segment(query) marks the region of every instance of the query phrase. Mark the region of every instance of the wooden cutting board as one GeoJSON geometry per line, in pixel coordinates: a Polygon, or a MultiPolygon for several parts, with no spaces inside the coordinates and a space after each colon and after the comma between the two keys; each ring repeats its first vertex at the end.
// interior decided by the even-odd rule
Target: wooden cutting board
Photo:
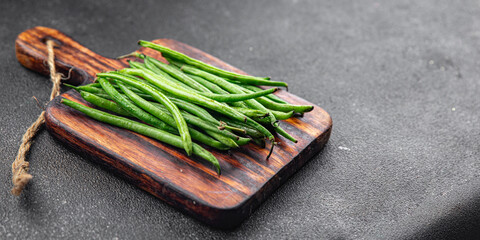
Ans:
{"type": "MultiPolygon", "coordinates": [[[[46,109],[46,126],[50,133],[74,149],[87,154],[94,160],[143,189],[179,209],[212,226],[223,228],[232,228],[240,223],[280,185],[317,153],[321,150],[329,138],[332,126],[332,121],[328,113],[318,106],[304,116],[282,121],[281,125],[294,137],[299,140],[296,145],[280,136],[276,136],[279,143],[269,160],[265,160],[269,150],[252,144],[230,151],[211,151],[219,159],[223,174],[219,177],[209,164],[197,158],[187,157],[183,150],[168,146],[154,140],[129,131],[95,121],[72,109],[61,104],[59,99],[66,98],[88,105],[73,89],[50,101],[46,109]]],[[[44,27],[35,27],[20,34],[16,40],[16,54],[19,62],[27,68],[45,75],[50,74],[46,64],[47,54],[45,41],[53,38],[58,45],[55,49],[55,60],[58,71],[66,75],[72,67],[71,77],[66,82],[77,85],[91,83],[96,73],[127,67],[127,59],[117,60],[104,57],[89,50],[58,30],[44,27]]],[[[185,44],[169,39],[159,39],[154,42],[168,47],[221,68],[239,73],[243,72],[206,53],[185,44]]],[[[293,104],[312,104],[283,90],[275,94],[293,104]]],[[[140,48],[139,52],[145,53],[164,61],[159,53],[150,49],[140,48]]]]}

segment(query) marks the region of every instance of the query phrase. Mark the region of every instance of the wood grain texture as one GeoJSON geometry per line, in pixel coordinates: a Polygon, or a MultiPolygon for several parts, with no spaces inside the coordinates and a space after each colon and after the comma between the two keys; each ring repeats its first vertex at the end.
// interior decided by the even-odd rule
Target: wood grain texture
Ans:
{"type": "MultiPolygon", "coordinates": [[[[157,141],[132,132],[95,121],[76,111],[61,104],[59,99],[66,98],[88,105],[75,91],[71,90],[54,99],[47,105],[46,124],[50,133],[75,149],[89,155],[94,160],[127,179],[136,185],[181,210],[212,226],[223,228],[232,228],[240,223],[283,182],[315,154],[321,150],[329,138],[332,126],[331,118],[322,108],[315,106],[314,110],[301,117],[282,121],[282,125],[291,135],[299,140],[296,145],[277,135],[279,144],[269,160],[264,160],[269,150],[250,144],[239,149],[224,152],[211,150],[213,154],[219,159],[223,174],[218,177],[209,164],[197,158],[187,157],[182,150],[165,145],[157,141]]],[[[66,74],[73,67],[72,77],[68,81],[73,84],[89,83],[93,81],[96,73],[127,67],[126,59],[116,60],[103,57],[89,50],[59,31],[44,27],[35,27],[20,34],[16,41],[16,52],[19,62],[26,67],[43,74],[47,75],[45,39],[55,39],[59,46],[55,49],[57,69],[66,74]]],[[[214,57],[190,46],[170,39],[160,39],[155,42],[211,64],[234,72],[245,73],[214,57]]],[[[312,104],[282,90],[275,94],[293,104],[312,104]]],[[[164,60],[158,52],[140,47],[139,52],[146,53],[158,59],[164,60]]]]}

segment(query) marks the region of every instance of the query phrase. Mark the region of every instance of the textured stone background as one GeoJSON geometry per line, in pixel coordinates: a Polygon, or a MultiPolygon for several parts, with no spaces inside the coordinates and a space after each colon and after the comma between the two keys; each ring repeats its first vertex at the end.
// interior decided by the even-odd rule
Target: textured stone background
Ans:
{"type": "Polygon", "coordinates": [[[452,238],[474,237],[480,230],[480,158],[480,1],[298,1],[81,1],[3,1],[0,19],[0,97],[1,101],[0,150],[0,239],[86,238],[93,239],[182,238],[290,239],[300,237],[333,239],[452,238]],[[30,155],[32,173],[35,177],[22,196],[17,198],[10,195],[10,165],[15,156],[22,134],[40,112],[32,96],[44,102],[48,99],[50,84],[47,78],[25,69],[18,63],[14,54],[14,41],[18,33],[38,25],[57,28],[93,50],[105,56],[114,57],[134,50],[138,39],[172,38],[199,48],[253,74],[268,75],[291,84],[290,91],[326,109],[335,120],[332,135],[327,147],[272,195],[257,211],[238,228],[232,231],[222,231],[210,228],[179,212],[63,146],[45,131],[39,133],[30,155]]]}

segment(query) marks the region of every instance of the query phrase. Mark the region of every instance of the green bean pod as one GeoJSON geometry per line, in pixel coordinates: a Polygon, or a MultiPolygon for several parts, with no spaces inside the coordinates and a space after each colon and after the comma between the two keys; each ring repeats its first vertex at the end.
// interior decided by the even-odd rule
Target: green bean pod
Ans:
{"type": "MultiPolygon", "coordinates": [[[[267,78],[256,77],[230,72],[213,66],[192,58],[186,55],[168,48],[148,41],[141,40],[138,42],[140,46],[151,48],[160,52],[168,57],[196,67],[216,75],[227,78],[244,82],[249,84],[262,85],[257,83],[269,82],[270,78],[266,77],[267,78]]],[[[288,85],[286,83],[282,83],[282,85],[273,85],[276,86],[283,86],[287,87],[288,85]]]]}
{"type": "MultiPolygon", "coordinates": [[[[175,121],[173,117],[169,112],[166,107],[160,104],[156,105],[145,100],[140,97],[120,82],[116,83],[120,86],[122,91],[136,104],[154,116],[160,119],[171,126],[176,127],[175,121]]],[[[222,143],[229,147],[239,147],[233,140],[229,139],[224,139],[228,137],[222,135],[222,133],[226,135],[227,131],[221,131],[217,128],[213,126],[206,124],[202,121],[198,121],[192,120],[192,117],[185,114],[181,113],[183,117],[187,123],[201,128],[202,129],[207,131],[207,133],[222,143]],[[210,134],[212,131],[216,132],[214,135],[210,134]],[[216,135],[220,134],[221,136],[216,135]]],[[[194,129],[190,128],[189,130],[191,134],[194,129]]],[[[233,138],[238,137],[234,135],[233,138]]]]}
{"type": "MultiPolygon", "coordinates": [[[[117,116],[103,112],[99,110],[87,107],[83,105],[64,98],[60,102],[79,111],[96,120],[110,124],[118,127],[127,129],[132,131],[158,140],[162,142],[179,148],[183,148],[183,141],[180,137],[165,131],[122,117],[117,116]]],[[[193,143],[192,150],[193,154],[202,158],[213,164],[217,172],[220,176],[221,171],[219,162],[212,154],[197,144],[193,143]]]]}
{"type": "Polygon", "coordinates": [[[176,68],[162,62],[154,58],[147,56],[146,55],[144,59],[146,64],[150,63],[154,65],[159,69],[167,73],[171,76],[187,85],[193,89],[194,89],[200,92],[205,92],[210,93],[211,91],[206,87],[196,81],[192,79],[184,73],[176,68]]]}
{"type": "Polygon", "coordinates": [[[279,134],[291,141],[295,143],[299,142],[296,140],[298,139],[296,139],[285,131],[284,129],[279,126],[280,127],[275,128],[275,131],[279,134]]]}
{"type": "MultiPolygon", "coordinates": [[[[152,72],[147,70],[133,69],[127,69],[129,68],[120,70],[120,72],[132,75],[139,76],[160,88],[178,97],[183,99],[203,106],[212,110],[223,114],[233,119],[240,121],[244,121],[248,124],[254,127],[263,133],[272,141],[274,140],[274,136],[265,128],[261,125],[250,118],[242,114],[228,106],[222,104],[214,100],[205,97],[194,92],[188,92],[173,86],[167,81],[163,78],[159,77],[152,72]]],[[[113,73],[100,73],[96,76],[116,77],[120,76],[113,73]]],[[[128,84],[138,84],[131,81],[131,79],[126,80],[117,78],[118,80],[124,81],[128,84]]],[[[141,88],[138,85],[134,87],[141,88]]]]}
{"type": "Polygon", "coordinates": [[[264,118],[268,117],[270,113],[268,111],[256,110],[258,109],[243,108],[231,107],[249,117],[254,118],[264,118]]]}
{"type": "Polygon", "coordinates": [[[170,129],[171,132],[175,130],[172,129],[162,121],[158,119],[146,112],[141,109],[135,105],[117,91],[107,80],[102,78],[98,78],[97,81],[101,84],[103,88],[112,99],[120,106],[131,115],[151,125],[160,129],[170,129]]]}
{"type": "Polygon", "coordinates": [[[120,115],[131,117],[132,115],[127,111],[114,102],[85,91],[80,91],[80,93],[83,99],[99,107],[116,113],[120,115]]]}
{"type": "Polygon", "coordinates": [[[274,115],[276,119],[280,120],[284,120],[288,119],[293,116],[295,112],[294,111],[286,112],[277,111],[273,110],[269,110],[271,114],[272,113],[274,115]]]}
{"type": "MultiPolygon", "coordinates": [[[[285,87],[288,91],[288,84],[284,82],[265,80],[252,80],[244,81],[246,80],[233,79],[216,74],[205,70],[200,68],[197,68],[198,69],[207,72],[216,76],[224,78],[236,84],[250,84],[257,85],[270,86],[274,86],[285,87]]],[[[197,67],[192,65],[182,63],[181,61],[173,60],[169,60],[170,63],[175,65],[181,69],[185,66],[188,66],[196,68],[197,67]]]]}
{"type": "Polygon", "coordinates": [[[69,84],[63,83],[63,85],[76,90],[79,92],[81,91],[85,91],[91,93],[105,93],[105,91],[101,88],[99,88],[95,86],[88,84],[90,85],[74,86],[69,84]]]}
{"type": "Polygon", "coordinates": [[[278,88],[271,88],[266,90],[262,91],[245,94],[246,93],[236,94],[216,94],[212,93],[200,92],[198,94],[202,95],[211,99],[215,100],[219,102],[235,102],[247,100],[260,97],[260,96],[264,96],[272,93],[278,90],[278,88]]]}
{"type": "MultiPolygon", "coordinates": [[[[145,64],[146,68],[142,68],[138,63],[137,69],[146,69],[150,70],[155,73],[174,83],[178,83],[177,87],[184,88],[184,90],[188,90],[195,91],[199,94],[215,100],[219,102],[236,102],[268,95],[278,90],[278,88],[274,88],[266,90],[259,91],[246,94],[245,93],[237,94],[217,94],[213,93],[207,88],[196,81],[192,79],[184,73],[176,68],[155,59],[148,56],[141,54],[137,54],[145,60],[145,64]],[[172,79],[173,76],[176,79],[172,79]]],[[[130,63],[134,66],[137,64],[130,63]]]]}
{"type": "Polygon", "coordinates": [[[204,120],[208,122],[214,123],[216,125],[220,126],[220,122],[216,119],[206,110],[192,103],[183,100],[178,98],[171,97],[170,99],[181,109],[204,120]]]}
{"type": "MultiPolygon", "coordinates": [[[[188,112],[204,120],[215,124],[219,126],[222,126],[220,122],[213,117],[209,112],[202,108],[196,105],[180,99],[174,97],[170,95],[167,95],[172,102],[179,108],[188,112]]],[[[144,99],[150,101],[156,101],[153,97],[136,88],[129,86],[125,86],[134,92],[139,96],[144,99]]],[[[95,88],[93,92],[96,96],[107,99],[113,100],[103,89],[99,89],[95,88]]],[[[92,88],[81,88],[77,90],[92,93],[88,90],[92,90],[92,88]]],[[[121,88],[116,84],[111,84],[116,88],[121,88]]],[[[223,126],[228,127],[229,126],[223,126]]]]}
{"type": "MultiPolygon", "coordinates": [[[[240,137],[234,134],[229,131],[220,130],[218,127],[195,116],[187,112],[183,111],[181,111],[182,114],[187,122],[188,123],[201,129],[206,130],[217,133],[232,139],[234,140],[238,140],[239,138],[240,137]]],[[[165,107],[162,105],[154,103],[151,104],[156,107],[165,112],[167,112],[165,107]]]]}
{"type": "Polygon", "coordinates": [[[231,126],[242,129],[246,132],[245,133],[253,138],[263,138],[265,135],[261,132],[254,128],[248,125],[243,122],[241,122],[223,117],[219,117],[221,120],[230,126],[231,126]]]}
{"type": "Polygon", "coordinates": [[[196,91],[196,90],[192,88],[180,81],[179,81],[160,69],[152,63],[149,61],[145,61],[145,62],[142,66],[141,64],[137,62],[129,61],[130,66],[135,66],[136,69],[147,69],[165,78],[171,82],[175,84],[178,84],[179,86],[192,91],[196,91]]]}
{"type": "MultiPolygon", "coordinates": [[[[268,94],[270,95],[266,95],[266,97],[273,101],[283,104],[287,104],[289,103],[285,101],[277,96],[273,94],[268,94]]],[[[264,90],[256,86],[250,85],[241,85],[242,87],[252,91],[254,91],[256,92],[264,90]]]]}
{"type": "MultiPolygon", "coordinates": [[[[121,89],[125,94],[128,97],[136,104],[154,116],[160,119],[165,122],[171,126],[176,127],[174,119],[169,113],[166,107],[160,104],[151,103],[143,99],[133,92],[120,82],[117,82],[121,89]]],[[[237,136],[230,132],[226,131],[221,131],[216,127],[207,123],[200,119],[182,112],[182,116],[188,124],[196,126],[205,131],[210,135],[222,143],[229,147],[235,148],[238,147],[237,143],[231,139],[239,140],[237,136]]],[[[192,130],[194,129],[189,129],[190,133],[193,135],[192,130]]]]}
{"type": "MultiPolygon", "coordinates": [[[[179,133],[183,140],[184,144],[184,148],[187,153],[187,155],[191,155],[192,151],[192,142],[188,127],[184,119],[176,105],[169,100],[166,96],[158,92],[153,97],[160,102],[165,105],[172,114],[175,120],[179,133]]],[[[112,86],[110,82],[103,78],[97,78],[97,81],[99,81],[105,91],[120,105],[126,110],[136,117],[144,117],[148,115],[143,114],[144,111],[135,106],[135,108],[130,104],[128,102],[126,98],[124,97],[112,86]]]]}
{"type": "Polygon", "coordinates": [[[263,97],[258,97],[260,98],[256,98],[256,100],[267,108],[270,109],[278,111],[287,112],[293,111],[297,113],[303,113],[312,111],[314,107],[311,105],[299,105],[283,104],[275,102],[267,98],[263,97]]]}
{"type": "MultiPolygon", "coordinates": [[[[211,92],[219,94],[226,94],[230,93],[226,91],[217,85],[201,77],[187,73],[188,76],[192,79],[196,81],[204,86],[210,90],[211,92]]],[[[175,65],[172,66],[176,67],[175,65]]],[[[177,68],[177,69],[181,70],[178,68],[177,68]]]]}
{"type": "MultiPolygon", "coordinates": [[[[92,83],[85,85],[84,85],[77,87],[78,89],[83,90],[82,87],[86,86],[98,88],[102,89],[101,88],[101,84],[97,82],[98,83],[92,83]]],[[[142,91],[136,88],[129,86],[127,86],[129,89],[137,93],[138,94],[142,94],[146,96],[142,91]]],[[[117,89],[120,89],[120,87],[116,84],[112,82],[111,82],[113,86],[117,89]]],[[[88,90],[87,92],[89,92],[88,90]]],[[[92,93],[91,91],[90,93],[92,93]]]]}
{"type": "MultiPolygon", "coordinates": [[[[104,89],[96,87],[97,85],[96,86],[96,82],[95,85],[90,84],[86,85],[78,86],[78,87],[67,84],[63,84],[78,91],[83,91],[91,93],[108,99],[113,100],[111,97],[105,97],[108,95],[104,90],[104,89]]],[[[135,92],[140,96],[145,99],[154,101],[154,98],[149,95],[144,93],[138,89],[134,90],[135,89],[129,86],[128,86],[131,90],[135,92]]],[[[115,84],[111,84],[114,88],[119,89],[119,86],[115,84]]]]}
{"type": "MultiPolygon", "coordinates": [[[[220,86],[227,91],[234,94],[239,94],[244,93],[244,89],[239,86],[229,82],[223,78],[217,76],[196,68],[189,66],[183,66],[182,71],[202,77],[207,80],[220,86]]],[[[249,99],[244,101],[246,105],[251,108],[259,110],[268,111],[264,106],[253,99],[249,99]]],[[[270,122],[274,127],[278,127],[277,121],[272,113],[269,116],[270,122]]]]}
{"type": "MultiPolygon", "coordinates": [[[[189,74],[186,74],[194,80],[205,86],[210,89],[213,93],[222,94],[230,94],[217,85],[209,81],[204,79],[201,77],[189,74]]],[[[229,105],[236,107],[242,107],[247,108],[247,105],[243,102],[230,102],[229,105]]]]}
{"type": "MultiPolygon", "coordinates": [[[[269,121],[270,123],[273,127],[276,132],[282,136],[295,143],[298,141],[295,138],[289,134],[280,126],[276,117],[277,114],[274,113],[263,105],[257,101],[258,98],[254,100],[249,100],[245,103],[251,107],[255,109],[266,111],[269,113],[269,121]]],[[[262,123],[267,124],[267,119],[263,118],[258,118],[258,116],[255,120],[262,123]]],[[[284,115],[281,117],[285,117],[284,115]]]]}
{"type": "MultiPolygon", "coordinates": [[[[195,126],[205,131],[209,135],[216,139],[223,144],[231,148],[236,148],[240,146],[234,141],[239,139],[239,137],[230,132],[226,131],[220,131],[217,127],[213,126],[198,118],[183,111],[182,114],[187,123],[193,126],[195,126]]],[[[155,111],[163,111],[166,115],[168,112],[161,104],[152,103],[152,110],[156,107],[155,111]]]]}
{"type": "MultiPolygon", "coordinates": [[[[220,86],[224,89],[232,93],[237,94],[243,93],[244,89],[239,86],[229,82],[222,78],[201,70],[188,66],[184,65],[181,69],[186,72],[192,74],[205,78],[207,80],[220,86]]],[[[290,135],[279,126],[278,122],[273,113],[268,116],[269,121],[274,128],[276,132],[293,142],[297,142],[297,140],[290,135]]],[[[245,101],[248,106],[258,110],[269,111],[268,109],[254,99],[250,99],[245,101]]],[[[265,123],[267,119],[259,118],[254,119],[259,122],[265,123]]],[[[271,148],[273,150],[273,144],[271,148]]],[[[271,151],[269,155],[270,157],[271,151]]]]}
{"type": "MultiPolygon", "coordinates": [[[[107,99],[94,94],[82,91],[81,94],[84,99],[89,102],[97,106],[116,113],[122,116],[126,116],[128,117],[133,116],[128,112],[122,108],[116,103],[112,101],[107,100],[107,99]]],[[[189,129],[192,139],[197,141],[219,150],[227,150],[230,148],[224,144],[196,130],[196,129],[191,128],[189,129]]],[[[169,132],[173,134],[179,135],[174,119],[169,115],[172,120],[164,119],[166,123],[171,126],[164,129],[161,129],[169,132]]]]}

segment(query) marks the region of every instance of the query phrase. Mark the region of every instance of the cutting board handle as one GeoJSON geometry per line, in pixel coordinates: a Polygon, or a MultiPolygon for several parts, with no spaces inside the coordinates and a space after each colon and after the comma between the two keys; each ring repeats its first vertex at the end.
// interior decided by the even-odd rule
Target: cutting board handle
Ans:
{"type": "Polygon", "coordinates": [[[70,69],[72,69],[70,77],[64,81],[70,84],[77,85],[93,82],[95,74],[99,72],[109,71],[125,67],[125,63],[120,61],[104,57],[97,54],[75,41],[71,38],[58,30],[45,27],[39,26],[27,30],[19,34],[15,43],[16,55],[19,62],[27,68],[44,75],[49,75],[49,70],[47,64],[47,52],[46,41],[50,39],[55,40],[55,62],[57,71],[67,76],[70,69]]]}

